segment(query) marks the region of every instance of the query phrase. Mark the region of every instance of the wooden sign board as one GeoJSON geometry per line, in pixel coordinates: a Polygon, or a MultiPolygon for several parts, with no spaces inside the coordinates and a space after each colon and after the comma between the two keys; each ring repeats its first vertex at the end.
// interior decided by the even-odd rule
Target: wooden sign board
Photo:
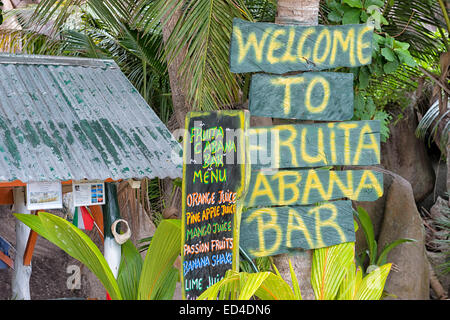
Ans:
{"type": "Polygon", "coordinates": [[[345,242],[355,241],[355,234],[351,201],[336,201],[314,206],[292,206],[250,209],[243,212],[241,222],[241,237],[240,246],[252,257],[259,257],[285,253],[294,248],[312,249],[330,246],[345,242]]]}
{"type": "Polygon", "coordinates": [[[353,74],[349,73],[344,73],[322,72],[318,73],[312,72],[309,72],[298,75],[292,76],[283,76],[264,74],[253,74],[250,88],[249,107],[250,112],[254,116],[311,120],[350,120],[353,115],[353,74]]]}
{"type": "Polygon", "coordinates": [[[340,67],[355,67],[371,63],[372,53],[373,26],[369,25],[310,26],[281,25],[270,23],[257,23],[249,22],[234,18],[230,49],[230,70],[235,73],[258,72],[263,71],[269,73],[282,74],[292,71],[315,71],[340,67]]]}
{"type": "Polygon", "coordinates": [[[184,138],[184,156],[182,198],[182,276],[183,298],[188,299],[195,299],[211,285],[223,278],[226,271],[235,266],[239,240],[237,225],[239,221],[239,212],[238,199],[243,195],[246,179],[246,159],[245,136],[243,132],[248,125],[248,112],[240,111],[218,111],[216,112],[190,112],[186,118],[186,132],[184,138]]]}
{"type": "Polygon", "coordinates": [[[335,165],[372,165],[380,163],[380,124],[378,120],[371,120],[367,121],[357,121],[305,124],[281,125],[270,127],[249,128],[249,145],[252,168],[285,168],[308,167],[317,167],[335,165]]]}
{"type": "Polygon", "coordinates": [[[343,171],[325,170],[280,170],[278,171],[268,172],[260,171],[252,172],[248,191],[244,201],[246,207],[286,205],[306,205],[315,203],[343,198],[347,198],[357,201],[374,201],[383,195],[383,175],[379,172],[368,170],[347,170],[343,171]]]}

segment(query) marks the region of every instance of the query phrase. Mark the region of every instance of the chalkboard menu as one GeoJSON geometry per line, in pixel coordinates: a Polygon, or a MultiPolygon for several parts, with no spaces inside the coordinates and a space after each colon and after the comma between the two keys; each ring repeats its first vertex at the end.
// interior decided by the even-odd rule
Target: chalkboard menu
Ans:
{"type": "Polygon", "coordinates": [[[182,202],[183,220],[182,274],[183,292],[184,299],[195,299],[210,286],[223,278],[227,270],[232,269],[238,247],[237,230],[239,222],[239,211],[238,200],[243,194],[246,178],[245,172],[246,162],[246,139],[244,130],[248,122],[247,112],[241,111],[216,111],[214,112],[192,112],[187,115],[184,139],[183,196],[182,202]]]}

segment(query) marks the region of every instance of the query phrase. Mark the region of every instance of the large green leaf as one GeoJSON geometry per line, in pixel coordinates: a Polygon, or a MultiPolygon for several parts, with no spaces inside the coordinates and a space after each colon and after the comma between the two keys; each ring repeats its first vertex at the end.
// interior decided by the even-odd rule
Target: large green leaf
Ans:
{"type": "Polygon", "coordinates": [[[142,269],[138,292],[138,299],[143,300],[150,300],[154,299],[158,296],[167,296],[160,291],[168,276],[173,271],[172,266],[175,260],[181,252],[181,222],[177,219],[167,219],[160,222],[155,232],[148,250],[142,269]]]}
{"type": "Polygon", "coordinates": [[[358,288],[358,290],[355,296],[355,300],[378,300],[381,298],[384,288],[386,280],[391,268],[391,264],[386,264],[377,268],[363,278],[358,288]]]}
{"type": "Polygon", "coordinates": [[[298,282],[295,272],[292,266],[291,260],[289,258],[289,265],[291,278],[293,289],[294,296],[296,300],[302,300],[301,292],[299,283],[298,282]]]}
{"type": "Polygon", "coordinates": [[[134,245],[131,240],[127,240],[124,244],[121,245],[121,260],[117,278],[117,280],[123,299],[128,300],[136,300],[138,291],[139,281],[141,273],[143,262],[142,258],[138,251],[134,245]]]}
{"type": "Polygon", "coordinates": [[[218,282],[211,286],[198,297],[198,300],[226,300],[230,299],[247,300],[255,296],[263,300],[293,300],[295,297],[289,285],[279,276],[271,272],[246,273],[246,272],[235,273],[230,270],[221,281],[218,282]]]}
{"type": "Polygon", "coordinates": [[[122,298],[118,285],[102,253],[89,237],[82,231],[66,220],[52,214],[45,212],[39,212],[35,219],[26,214],[14,214],[18,219],[42,236],[59,247],[71,256],[84,264],[96,275],[107,291],[113,300],[122,298]],[[40,219],[39,223],[36,218],[40,219]]]}
{"type": "Polygon", "coordinates": [[[363,230],[369,250],[369,256],[370,264],[375,264],[375,262],[377,251],[377,243],[375,239],[375,236],[372,222],[370,217],[366,210],[361,207],[357,207],[357,218],[363,230]]]}
{"type": "Polygon", "coordinates": [[[334,300],[341,284],[348,269],[354,260],[354,242],[348,242],[333,246],[314,250],[313,255],[311,278],[311,283],[315,296],[317,300],[334,300]]]}
{"type": "Polygon", "coordinates": [[[416,240],[414,239],[403,238],[394,241],[386,245],[383,249],[378,257],[377,263],[376,263],[378,266],[383,265],[387,263],[387,254],[394,248],[400,244],[407,242],[416,242],[416,240]]]}

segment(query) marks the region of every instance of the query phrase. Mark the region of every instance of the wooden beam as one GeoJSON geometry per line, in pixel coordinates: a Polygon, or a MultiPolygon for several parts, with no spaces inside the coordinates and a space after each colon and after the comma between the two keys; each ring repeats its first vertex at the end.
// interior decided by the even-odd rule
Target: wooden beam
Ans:
{"type": "Polygon", "coordinates": [[[103,214],[102,209],[100,205],[95,205],[93,206],[89,206],[89,208],[91,212],[94,219],[94,221],[98,228],[100,232],[99,233],[103,243],[104,239],[104,231],[103,214]]]}
{"type": "Polygon", "coordinates": [[[13,195],[12,188],[0,188],[0,205],[5,205],[14,204],[14,200],[13,195]]]}
{"type": "MultiPolygon", "coordinates": [[[[1,181],[0,184],[0,188],[9,187],[24,187],[28,184],[19,180],[16,180],[12,181],[1,181]]],[[[60,182],[64,185],[71,185],[73,182],[73,180],[68,180],[66,181],[62,181],[60,182]]],[[[122,179],[118,180],[114,180],[110,178],[107,179],[103,181],[108,182],[118,182],[122,181],[122,179]]]]}
{"type": "Polygon", "coordinates": [[[14,263],[12,259],[2,252],[0,250],[0,260],[4,262],[6,264],[11,268],[14,269],[14,263]]]}
{"type": "MultiPolygon", "coordinates": [[[[23,265],[27,266],[31,266],[31,261],[34,250],[38,235],[34,230],[30,230],[30,231],[27,243],[25,249],[23,257],[23,265]]],[[[36,211],[35,214],[36,214],[40,211],[36,211]]]]}

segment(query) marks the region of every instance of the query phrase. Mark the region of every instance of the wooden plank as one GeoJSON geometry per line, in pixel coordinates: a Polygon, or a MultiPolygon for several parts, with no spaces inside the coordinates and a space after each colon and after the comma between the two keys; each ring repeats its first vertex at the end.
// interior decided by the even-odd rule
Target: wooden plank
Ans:
{"type": "Polygon", "coordinates": [[[182,196],[182,278],[183,298],[188,299],[194,299],[210,286],[224,277],[226,271],[230,269],[237,270],[238,246],[232,245],[239,242],[238,223],[240,216],[240,208],[238,201],[243,194],[249,176],[246,171],[249,166],[246,150],[246,137],[243,133],[248,126],[249,118],[248,111],[219,111],[215,112],[192,112],[187,115],[186,122],[186,132],[184,138],[184,158],[182,196]]]}
{"type": "Polygon", "coordinates": [[[103,216],[102,207],[99,205],[95,205],[93,206],[89,206],[89,210],[90,209],[93,216],[95,222],[98,228],[99,234],[102,241],[103,243],[104,241],[104,234],[103,236],[104,231],[103,216]]]}
{"type": "Polygon", "coordinates": [[[31,264],[31,261],[34,250],[38,235],[34,230],[30,230],[30,233],[28,239],[23,257],[23,265],[28,266],[32,265],[31,264]]]}
{"type": "Polygon", "coordinates": [[[372,165],[380,163],[380,124],[378,120],[354,121],[324,123],[281,125],[270,127],[249,128],[250,157],[253,168],[283,168],[316,167],[335,165],[372,165]]]}
{"type": "Polygon", "coordinates": [[[249,110],[253,116],[310,120],[331,120],[335,121],[350,120],[353,115],[353,73],[313,72],[307,72],[299,75],[289,76],[283,76],[264,74],[253,74],[250,89],[249,110]]]}
{"type": "Polygon", "coordinates": [[[295,248],[312,249],[330,246],[345,242],[355,242],[355,234],[351,201],[337,201],[322,204],[318,206],[292,206],[265,208],[257,208],[244,211],[242,215],[241,224],[240,246],[252,257],[269,256],[289,252],[289,250],[295,248]]]}
{"type": "Polygon", "coordinates": [[[0,250],[0,260],[10,267],[12,269],[14,269],[14,264],[13,260],[2,252],[0,250]]]}
{"type": "Polygon", "coordinates": [[[1,205],[5,205],[14,204],[14,202],[12,188],[0,188],[0,203],[1,205]]]}
{"type": "Polygon", "coordinates": [[[287,205],[306,205],[331,200],[346,198],[357,201],[374,201],[383,195],[383,174],[379,172],[368,170],[347,170],[343,171],[323,170],[280,170],[271,172],[257,171],[252,172],[250,183],[244,203],[245,207],[287,205]]]}
{"type": "Polygon", "coordinates": [[[255,23],[234,18],[230,49],[230,68],[233,73],[262,72],[281,74],[292,71],[315,71],[340,67],[355,67],[372,63],[372,48],[373,26],[367,25],[305,26],[283,25],[259,22],[255,23]]]}

